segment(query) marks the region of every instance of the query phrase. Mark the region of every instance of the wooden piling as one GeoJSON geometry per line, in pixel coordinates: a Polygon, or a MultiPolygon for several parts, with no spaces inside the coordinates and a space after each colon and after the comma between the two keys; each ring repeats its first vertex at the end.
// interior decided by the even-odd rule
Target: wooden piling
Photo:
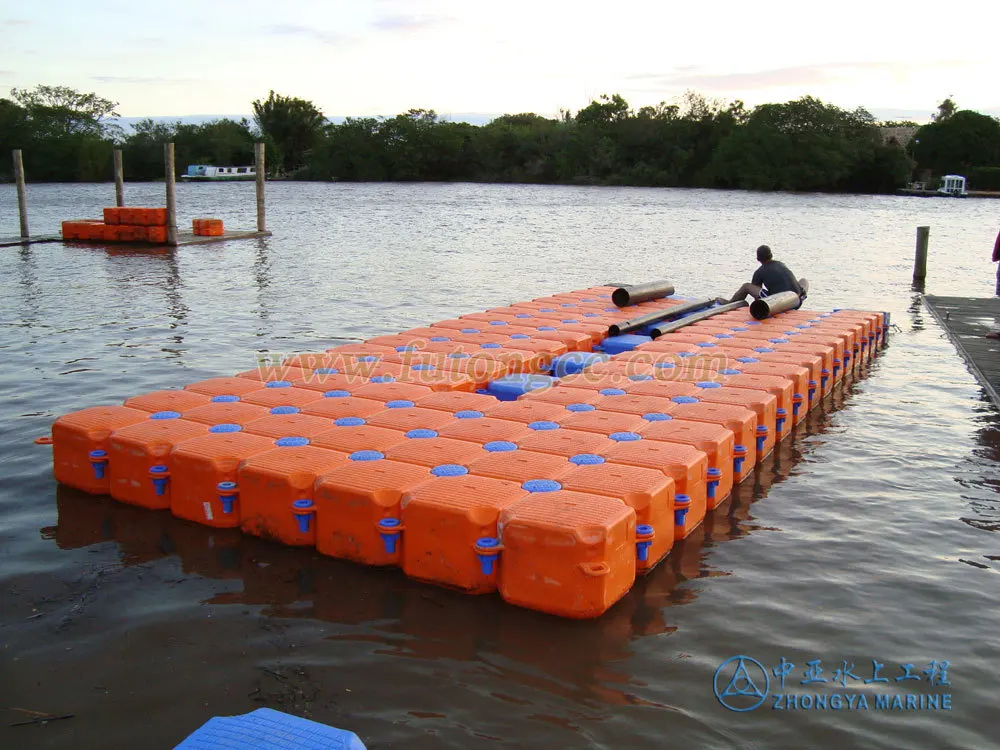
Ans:
{"type": "Polygon", "coordinates": [[[178,233],[176,211],[176,180],[174,143],[170,142],[164,145],[166,189],[167,233],[167,244],[171,246],[178,246],[178,233]]]}
{"type": "Polygon", "coordinates": [[[923,281],[926,276],[926,269],[928,250],[929,232],[931,227],[927,226],[919,226],[917,229],[917,234],[915,260],[913,274],[913,281],[923,281]]]}
{"type": "Polygon", "coordinates": [[[114,149],[113,156],[116,202],[117,207],[125,207],[124,190],[123,167],[122,149],[114,149]]]}
{"type": "Polygon", "coordinates": [[[30,236],[29,233],[25,179],[22,157],[22,152],[19,148],[13,151],[13,161],[17,193],[20,225],[20,237],[26,239],[30,236]]]}
{"type": "Polygon", "coordinates": [[[257,224],[257,231],[262,232],[266,231],[265,203],[265,144],[258,141],[255,145],[256,194],[257,224]]]}

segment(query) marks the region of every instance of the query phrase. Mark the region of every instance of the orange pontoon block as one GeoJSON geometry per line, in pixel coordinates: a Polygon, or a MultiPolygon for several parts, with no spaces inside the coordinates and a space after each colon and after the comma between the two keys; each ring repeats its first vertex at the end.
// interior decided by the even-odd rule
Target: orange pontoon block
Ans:
{"type": "Polygon", "coordinates": [[[519,444],[523,437],[535,434],[526,424],[512,421],[481,416],[475,417],[470,415],[481,415],[482,411],[464,411],[456,412],[454,420],[448,424],[436,430],[439,436],[473,443],[483,446],[493,442],[513,442],[519,444]]]}
{"type": "Polygon", "coordinates": [[[104,223],[108,225],[116,225],[120,224],[120,216],[121,208],[117,207],[107,207],[103,209],[103,215],[104,223]]]}
{"type": "Polygon", "coordinates": [[[254,455],[243,461],[238,470],[238,479],[241,526],[244,532],[294,546],[314,546],[316,538],[316,509],[313,492],[317,477],[328,472],[347,461],[347,456],[343,453],[312,446],[306,438],[286,437],[277,440],[275,449],[254,455]]]}
{"type": "Polygon", "coordinates": [[[453,464],[466,466],[486,455],[491,455],[480,445],[472,442],[437,436],[436,431],[418,429],[405,433],[405,440],[387,449],[384,454],[387,459],[431,468],[438,465],[453,464]]]}
{"type": "Polygon", "coordinates": [[[181,412],[210,403],[210,398],[203,394],[188,390],[162,390],[128,398],[123,404],[128,407],[152,413],[163,412],[181,412]]]}
{"type": "Polygon", "coordinates": [[[171,506],[172,468],[171,452],[175,446],[188,439],[207,434],[209,428],[203,424],[182,419],[177,412],[165,411],[151,414],[148,420],[118,429],[110,436],[109,451],[110,493],[115,500],[152,509],[165,509],[171,506]]]}
{"type": "Polygon", "coordinates": [[[600,454],[614,446],[615,442],[605,435],[594,432],[583,432],[575,430],[558,428],[553,430],[533,430],[529,429],[521,436],[512,439],[520,449],[533,452],[551,454],[566,459],[579,454],[600,454]]]}
{"type": "Polygon", "coordinates": [[[149,412],[122,406],[100,406],[77,411],[61,416],[53,423],[52,430],[54,475],[58,482],[91,494],[108,494],[110,486],[110,473],[108,469],[110,439],[113,431],[149,420],[149,412]]]}
{"type": "Polygon", "coordinates": [[[707,474],[708,462],[706,454],[692,446],[645,439],[633,432],[631,439],[625,439],[624,435],[617,437],[617,444],[602,455],[606,460],[614,463],[658,470],[673,479],[676,488],[675,503],[675,539],[685,539],[704,520],[707,504],[707,474]]]}
{"type": "Polygon", "coordinates": [[[672,478],[655,469],[615,464],[595,453],[573,455],[569,460],[575,469],[559,477],[559,482],[565,490],[614,497],[635,511],[637,525],[650,527],[642,530],[640,543],[645,543],[644,547],[637,548],[637,567],[640,572],[647,572],[656,566],[670,551],[674,541],[675,521],[674,506],[675,486],[672,478]]]}
{"type": "Polygon", "coordinates": [[[473,411],[483,413],[488,409],[498,404],[498,400],[491,395],[461,392],[436,392],[426,394],[415,400],[417,406],[453,413],[473,411]]]}
{"type": "Polygon", "coordinates": [[[489,593],[496,590],[500,566],[496,564],[499,546],[497,521],[501,512],[524,498],[528,493],[515,482],[471,475],[464,466],[445,465],[431,468],[433,478],[405,493],[401,501],[401,519],[403,527],[402,566],[405,573],[412,578],[459,589],[471,593],[489,593]]]}
{"type": "Polygon", "coordinates": [[[379,458],[383,454],[373,452],[369,454],[353,454],[347,463],[319,476],[315,485],[315,501],[317,508],[317,526],[316,549],[323,554],[373,565],[399,565],[402,554],[401,500],[404,495],[432,477],[426,466],[379,458]]]}
{"type": "Polygon", "coordinates": [[[175,447],[171,453],[170,508],[174,516],[217,528],[231,528],[240,526],[241,518],[240,488],[238,482],[237,471],[241,463],[252,456],[274,449],[275,440],[243,432],[234,424],[218,424],[208,428],[208,434],[186,440],[175,447]]]}
{"type": "Polygon", "coordinates": [[[223,396],[234,396],[239,397],[264,388],[263,383],[252,379],[232,377],[220,377],[203,380],[184,386],[184,390],[205,394],[210,397],[223,396]]]}
{"type": "Polygon", "coordinates": [[[271,382],[290,382],[294,380],[304,380],[308,378],[312,371],[297,367],[282,365],[268,365],[237,373],[237,377],[259,381],[264,383],[271,382]]]}
{"type": "Polygon", "coordinates": [[[331,429],[336,423],[327,418],[299,413],[291,414],[276,413],[268,415],[244,424],[244,431],[274,439],[285,437],[292,437],[313,438],[331,429]]]}
{"type": "Polygon", "coordinates": [[[372,425],[392,429],[406,434],[415,431],[420,431],[425,437],[427,431],[435,432],[439,429],[456,421],[453,415],[447,412],[416,406],[413,402],[405,401],[394,405],[392,401],[381,405],[382,409],[378,412],[366,417],[366,422],[372,425]]]}
{"type": "Polygon", "coordinates": [[[734,432],[727,427],[714,423],[675,419],[665,415],[665,418],[649,421],[637,430],[645,439],[690,445],[704,452],[708,459],[706,499],[707,510],[715,510],[731,493],[734,481],[734,453],[735,439],[734,432]]]}
{"type": "Polygon", "coordinates": [[[345,391],[329,391],[320,399],[309,403],[302,407],[301,413],[306,415],[322,417],[332,420],[347,418],[361,419],[363,424],[371,416],[386,411],[386,404],[378,401],[351,396],[345,391]]]}
{"type": "Polygon", "coordinates": [[[502,550],[499,554],[500,582],[499,591],[504,600],[512,604],[564,617],[583,619],[598,617],[608,610],[629,591],[635,579],[637,551],[636,516],[634,510],[615,498],[576,492],[559,491],[550,493],[535,493],[522,501],[511,504],[501,512],[502,550]]]}
{"type": "Polygon", "coordinates": [[[272,381],[265,384],[265,387],[257,391],[244,395],[241,400],[246,403],[263,406],[273,410],[277,407],[288,407],[280,412],[272,411],[272,413],[296,413],[304,407],[315,401],[325,400],[322,392],[314,390],[294,387],[289,381],[272,381]]]}
{"type": "Polygon", "coordinates": [[[477,476],[483,476],[515,482],[522,485],[533,480],[556,480],[573,468],[566,458],[557,455],[540,453],[524,450],[505,450],[481,451],[481,457],[467,464],[470,473],[477,476]]]}

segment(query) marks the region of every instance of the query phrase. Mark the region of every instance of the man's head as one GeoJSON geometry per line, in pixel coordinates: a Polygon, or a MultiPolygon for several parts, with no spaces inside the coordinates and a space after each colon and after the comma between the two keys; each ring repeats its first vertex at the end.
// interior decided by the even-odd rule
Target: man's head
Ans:
{"type": "Polygon", "coordinates": [[[757,248],[756,253],[757,258],[760,263],[764,263],[773,260],[772,252],[769,246],[765,245],[762,245],[757,248]]]}

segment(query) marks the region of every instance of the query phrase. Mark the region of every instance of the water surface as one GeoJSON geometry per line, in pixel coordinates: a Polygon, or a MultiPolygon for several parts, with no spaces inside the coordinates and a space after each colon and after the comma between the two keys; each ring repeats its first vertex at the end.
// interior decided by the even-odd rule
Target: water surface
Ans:
{"type": "MultiPolygon", "coordinates": [[[[0,250],[0,388],[0,706],[75,716],[46,726],[7,727],[31,714],[3,711],[2,747],[170,747],[213,715],[240,713],[265,705],[357,731],[372,748],[559,747],[567,748],[752,747],[982,748],[995,744],[998,593],[1000,432],[997,415],[910,283],[916,226],[931,225],[928,293],[986,296],[993,292],[992,243],[998,228],[994,201],[765,194],[687,190],[459,185],[358,185],[269,183],[269,239],[152,251],[46,244],[0,250]],[[762,242],[811,283],[810,306],[886,309],[899,329],[865,378],[838,390],[701,528],[601,620],[572,623],[505,605],[497,597],[469,597],[409,581],[398,572],[369,569],[60,489],[51,478],[51,450],[31,443],[64,412],[254,366],[258,354],[316,350],[488,307],[612,280],[672,279],[683,294],[730,294],[755,268],[752,249],[762,242]],[[772,666],[783,657],[797,665],[787,684],[799,683],[807,660],[822,659],[826,679],[847,658],[860,678],[871,678],[874,658],[893,681],[902,664],[949,660],[951,711],[774,711],[730,712],[712,694],[713,675],[722,661],[740,653],[772,666]]],[[[54,233],[63,219],[95,216],[114,198],[112,185],[31,185],[29,191],[32,231],[54,233]]],[[[252,183],[179,185],[179,219],[218,215],[233,229],[254,226],[252,183]]],[[[16,202],[11,186],[0,186],[0,237],[17,234],[16,202]]],[[[161,184],[127,187],[133,205],[162,205],[161,184]]],[[[891,684],[892,694],[942,693],[924,680],[891,684]]],[[[843,692],[877,692],[859,680],[843,692]]],[[[794,689],[835,692],[831,684],[794,689]]]]}

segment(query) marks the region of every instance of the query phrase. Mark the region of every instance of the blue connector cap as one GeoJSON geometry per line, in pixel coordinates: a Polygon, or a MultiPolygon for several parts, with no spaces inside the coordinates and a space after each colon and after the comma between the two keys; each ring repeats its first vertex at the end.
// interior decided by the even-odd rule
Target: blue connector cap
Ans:
{"type": "Polygon", "coordinates": [[[106,451],[102,450],[94,450],[89,453],[90,462],[93,468],[96,479],[104,479],[106,466],[108,459],[108,455],[106,451]]]}
{"type": "Polygon", "coordinates": [[[713,468],[709,468],[707,472],[707,495],[708,499],[714,499],[716,496],[716,491],[721,481],[722,475],[721,469],[713,468]]]}
{"type": "Polygon", "coordinates": [[[165,494],[169,477],[168,467],[165,465],[155,465],[150,468],[149,471],[154,487],[155,495],[162,496],[165,494]]]}
{"type": "Polygon", "coordinates": [[[758,453],[762,453],[766,442],[767,434],[768,430],[766,425],[760,425],[757,427],[756,444],[756,449],[758,453]]]}
{"type": "Polygon", "coordinates": [[[280,406],[274,407],[270,409],[270,413],[276,415],[281,415],[296,414],[300,412],[300,409],[298,407],[287,405],[280,406]]]}
{"type": "Polygon", "coordinates": [[[654,535],[654,526],[647,524],[636,525],[636,548],[638,561],[643,562],[648,561],[648,550],[652,543],[652,539],[654,535]]]}
{"type": "Polygon", "coordinates": [[[575,465],[580,466],[599,465],[605,463],[605,458],[599,455],[583,453],[584,454],[577,454],[569,458],[568,460],[575,465]]]}
{"type": "Polygon", "coordinates": [[[672,419],[670,415],[660,412],[648,412],[650,413],[643,414],[642,418],[647,421],[652,422],[668,421],[672,419]]]}
{"type": "Polygon", "coordinates": [[[217,484],[218,497],[223,507],[223,514],[231,514],[234,508],[234,504],[238,489],[236,483],[231,481],[224,481],[217,484]]]}
{"type": "Polygon", "coordinates": [[[518,446],[514,443],[509,441],[490,441],[483,445],[484,450],[491,453],[502,452],[509,452],[518,450],[518,446]]]}
{"type": "Polygon", "coordinates": [[[210,401],[213,403],[231,403],[240,401],[240,397],[236,395],[228,394],[213,396],[210,401]]]}
{"type": "Polygon", "coordinates": [[[500,551],[500,540],[495,537],[483,537],[478,539],[475,545],[475,549],[481,565],[481,571],[484,576],[489,576],[493,574],[495,570],[497,561],[500,551]]]}
{"type": "Polygon", "coordinates": [[[298,524],[299,531],[304,534],[310,532],[311,521],[314,514],[314,505],[312,501],[308,499],[300,499],[293,502],[293,512],[298,524]]]}
{"type": "Polygon", "coordinates": [[[405,437],[409,439],[428,439],[438,437],[438,434],[435,430],[423,428],[416,428],[405,433],[405,437]]]}
{"type": "Polygon", "coordinates": [[[264,384],[266,388],[283,388],[292,387],[292,383],[290,381],[279,380],[275,381],[271,381],[264,384]]]}
{"type": "Polygon", "coordinates": [[[691,500],[689,496],[685,494],[677,494],[675,498],[675,508],[674,515],[675,526],[685,526],[686,517],[690,509],[691,500]]]}
{"type": "MultiPolygon", "coordinates": [[[[783,431],[783,427],[787,417],[787,410],[783,408],[778,408],[776,412],[776,430],[779,434],[783,431]]],[[[797,413],[799,405],[797,402],[793,405],[793,413],[797,413]]]]}
{"type": "Polygon", "coordinates": [[[386,554],[393,555],[396,553],[398,542],[402,532],[402,525],[400,519],[396,518],[383,518],[378,523],[379,533],[382,539],[386,554]]]}

